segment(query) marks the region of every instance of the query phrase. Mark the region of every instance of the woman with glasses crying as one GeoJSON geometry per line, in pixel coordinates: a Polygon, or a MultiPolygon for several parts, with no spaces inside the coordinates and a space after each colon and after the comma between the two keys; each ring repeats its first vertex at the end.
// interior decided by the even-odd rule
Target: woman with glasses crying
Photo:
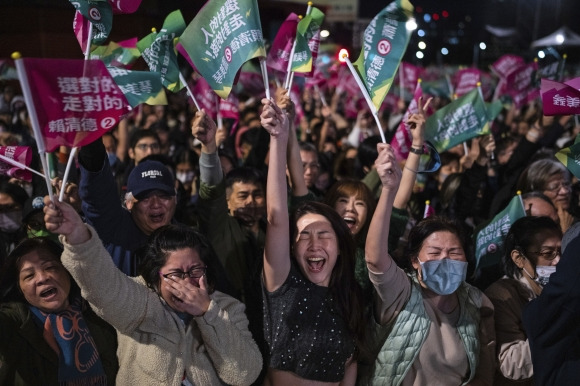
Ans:
{"type": "Polygon", "coordinates": [[[249,385],[257,378],[262,366],[262,357],[248,329],[248,322],[243,304],[230,296],[214,290],[214,273],[212,263],[218,260],[213,250],[202,235],[188,227],[167,224],[151,234],[146,245],[138,252],[140,277],[129,278],[116,268],[93,228],[85,224],[71,207],[63,203],[52,203],[45,197],[45,221],[48,230],[59,234],[64,246],[63,263],[78,283],[83,294],[99,315],[117,329],[119,347],[117,352],[120,366],[116,381],[120,385],[136,384],[143,385],[249,385]]]}
{"type": "Polygon", "coordinates": [[[549,282],[550,275],[554,272],[561,257],[561,247],[562,233],[559,226],[549,217],[539,217],[527,216],[516,221],[511,227],[504,243],[505,251],[502,262],[505,276],[486,289],[485,293],[493,303],[495,310],[495,322],[497,358],[498,362],[494,385],[534,385],[532,361],[528,339],[522,324],[522,313],[525,306],[533,299],[540,295],[544,286],[549,282]]]}

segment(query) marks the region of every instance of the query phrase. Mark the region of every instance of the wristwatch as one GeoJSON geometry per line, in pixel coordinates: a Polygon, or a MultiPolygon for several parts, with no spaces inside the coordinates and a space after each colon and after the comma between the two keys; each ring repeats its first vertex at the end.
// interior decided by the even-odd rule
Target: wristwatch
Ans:
{"type": "Polygon", "coordinates": [[[423,145],[421,148],[416,148],[412,146],[409,149],[410,152],[420,155],[423,155],[424,153],[423,145]]]}

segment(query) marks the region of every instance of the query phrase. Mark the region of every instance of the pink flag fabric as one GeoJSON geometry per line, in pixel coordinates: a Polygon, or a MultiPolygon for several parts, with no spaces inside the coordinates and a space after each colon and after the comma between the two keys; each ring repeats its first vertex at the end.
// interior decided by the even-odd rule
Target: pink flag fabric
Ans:
{"type": "MultiPolygon", "coordinates": [[[[29,167],[32,159],[32,155],[30,147],[24,146],[0,146],[0,155],[29,167]]],[[[32,182],[32,173],[28,170],[22,168],[3,159],[0,159],[0,175],[5,175],[29,182],[32,182]]]]}
{"type": "Polygon", "coordinates": [[[538,88],[533,83],[534,76],[533,75],[537,69],[537,62],[530,62],[532,63],[522,65],[508,75],[506,79],[507,85],[507,94],[510,95],[516,108],[520,108],[521,107],[530,101],[540,96],[538,88]]]}
{"type": "Polygon", "coordinates": [[[426,218],[431,216],[435,216],[435,212],[434,208],[430,205],[430,201],[428,199],[425,203],[424,217],[422,218],[426,218]]]}
{"type": "Polygon", "coordinates": [[[412,135],[410,129],[406,123],[410,115],[418,112],[418,101],[422,94],[421,84],[418,82],[412,99],[406,112],[391,142],[395,155],[399,161],[407,159],[412,142],[412,135]]]}
{"type": "Polygon", "coordinates": [[[454,92],[458,97],[462,96],[466,94],[477,87],[477,83],[481,81],[481,77],[480,70],[473,68],[469,68],[467,69],[463,69],[459,71],[455,74],[454,81],[454,92]]]}
{"type": "Polygon", "coordinates": [[[122,92],[101,60],[47,59],[25,58],[21,60],[26,72],[41,132],[41,138],[36,137],[37,141],[44,139],[46,151],[51,152],[62,146],[74,147],[89,144],[117,125],[121,118],[130,111],[130,106],[122,92]]]}
{"type": "Polygon", "coordinates": [[[108,0],[112,7],[114,14],[129,14],[134,13],[138,9],[140,5],[142,0],[108,0]]]}
{"type": "Polygon", "coordinates": [[[266,63],[269,68],[285,73],[287,72],[289,59],[290,61],[291,50],[296,36],[297,26],[300,19],[295,13],[291,13],[282,24],[272,44],[267,57],[266,63]]]}
{"type": "Polygon", "coordinates": [[[541,95],[543,106],[543,113],[548,116],[559,115],[567,115],[580,114],[580,91],[577,89],[567,84],[545,79],[541,79],[541,95]]]}
{"type": "MultiPolygon", "coordinates": [[[[423,69],[410,63],[406,62],[401,62],[399,67],[398,76],[402,76],[402,82],[398,83],[403,85],[404,89],[410,93],[413,93],[415,89],[418,80],[421,76],[423,69]]],[[[393,83],[397,83],[396,81],[393,83]]]]}
{"type": "Polygon", "coordinates": [[[219,99],[219,111],[222,117],[228,119],[233,119],[237,122],[239,119],[239,100],[235,93],[230,93],[227,99],[219,99]]]}
{"type": "Polygon", "coordinates": [[[491,69],[495,74],[501,78],[505,78],[506,77],[519,67],[525,64],[524,58],[516,55],[506,54],[501,57],[495,62],[491,65],[491,69]]]}
{"type": "Polygon", "coordinates": [[[193,93],[200,107],[205,110],[208,115],[215,121],[217,119],[216,102],[216,95],[208,83],[203,77],[199,77],[196,82],[192,90],[193,93]]]}

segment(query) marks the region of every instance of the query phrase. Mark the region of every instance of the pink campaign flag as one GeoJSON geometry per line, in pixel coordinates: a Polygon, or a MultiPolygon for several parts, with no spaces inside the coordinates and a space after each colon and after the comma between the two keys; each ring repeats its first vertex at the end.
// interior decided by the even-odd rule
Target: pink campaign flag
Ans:
{"type": "Polygon", "coordinates": [[[32,158],[32,154],[29,147],[25,146],[0,146],[0,175],[5,175],[29,182],[32,181],[32,173],[18,165],[19,164],[26,166],[30,165],[32,158]],[[16,162],[9,162],[14,161],[16,162]]]}
{"type": "Polygon", "coordinates": [[[291,53],[292,46],[296,37],[297,26],[300,19],[298,17],[295,13],[291,13],[282,24],[272,44],[267,56],[266,65],[270,68],[281,72],[286,73],[291,53]]]}
{"type": "Polygon", "coordinates": [[[203,77],[199,77],[196,82],[192,90],[200,107],[206,111],[206,112],[214,121],[217,120],[216,101],[216,95],[208,83],[203,77]]]}
{"type": "Polygon", "coordinates": [[[462,96],[466,94],[477,87],[477,83],[481,81],[481,74],[480,70],[472,68],[467,68],[469,69],[464,69],[457,72],[454,77],[454,92],[458,97],[462,96]]]}
{"type": "Polygon", "coordinates": [[[564,82],[565,84],[574,88],[577,90],[580,90],[580,77],[572,79],[571,79],[564,82]]]}
{"type": "Polygon", "coordinates": [[[510,95],[516,108],[519,108],[535,98],[539,97],[539,90],[533,83],[535,70],[537,72],[537,62],[530,62],[532,63],[522,65],[518,68],[510,73],[506,79],[507,94],[510,95]]]}
{"type": "Polygon", "coordinates": [[[516,55],[506,54],[501,57],[495,62],[490,66],[491,70],[500,78],[504,78],[511,74],[515,70],[519,67],[525,64],[524,59],[516,55]]]}
{"type": "Polygon", "coordinates": [[[426,199],[425,203],[424,216],[423,218],[432,217],[430,216],[435,216],[435,209],[430,205],[430,201],[426,199]]]}
{"type": "Polygon", "coordinates": [[[235,93],[231,93],[226,100],[219,98],[219,112],[222,117],[226,119],[233,119],[237,122],[239,119],[239,100],[235,93]]]}
{"type": "Polygon", "coordinates": [[[541,79],[541,95],[543,106],[543,113],[548,116],[559,115],[567,115],[580,114],[580,91],[577,89],[567,84],[545,79],[541,79]]]}
{"type": "Polygon", "coordinates": [[[391,146],[392,146],[396,156],[399,161],[407,159],[412,142],[412,137],[410,129],[406,123],[410,115],[418,112],[418,100],[422,95],[421,82],[417,82],[417,83],[413,98],[410,103],[408,108],[391,142],[391,146]]]}
{"type": "Polygon", "coordinates": [[[398,83],[403,86],[405,90],[412,94],[414,91],[418,80],[421,76],[423,69],[410,63],[406,62],[401,62],[399,67],[398,76],[401,77],[402,75],[402,83],[400,78],[398,83]]]}
{"type": "Polygon", "coordinates": [[[37,141],[44,139],[46,151],[51,152],[62,146],[72,147],[83,146],[92,142],[117,125],[121,118],[130,111],[130,106],[122,92],[101,60],[47,59],[25,58],[20,59],[26,73],[39,125],[41,138],[35,133],[37,141]]]}
{"type": "Polygon", "coordinates": [[[108,0],[108,1],[112,8],[114,14],[129,14],[133,13],[138,9],[140,5],[142,0],[108,0]]]}

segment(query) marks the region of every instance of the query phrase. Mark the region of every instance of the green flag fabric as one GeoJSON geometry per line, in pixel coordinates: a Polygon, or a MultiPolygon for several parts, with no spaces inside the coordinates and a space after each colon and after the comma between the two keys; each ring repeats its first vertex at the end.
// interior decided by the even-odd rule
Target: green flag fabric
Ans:
{"type": "Polygon", "coordinates": [[[182,34],[186,27],[181,11],[177,10],[170,13],[165,20],[161,31],[157,32],[153,32],[142,39],[136,44],[141,54],[148,65],[151,72],[160,72],[163,85],[169,90],[175,92],[180,90],[184,87],[179,80],[179,70],[174,40],[182,34]]]}
{"type": "Polygon", "coordinates": [[[496,215],[488,224],[481,227],[475,233],[475,248],[476,268],[491,266],[497,264],[501,261],[501,257],[504,252],[503,247],[504,239],[513,223],[520,218],[526,216],[520,196],[516,195],[512,199],[506,208],[496,215]]]}
{"type": "Polygon", "coordinates": [[[580,134],[576,139],[574,144],[571,146],[558,151],[555,155],[558,160],[567,167],[567,168],[575,177],[580,178],[580,144],[579,140],[580,138],[580,134]]]}
{"type": "Polygon", "coordinates": [[[358,59],[353,64],[364,83],[374,105],[378,111],[393,82],[397,70],[408,45],[410,34],[406,27],[406,23],[412,16],[414,8],[408,0],[395,0],[375,16],[364,32],[363,47],[358,59]]]}
{"type": "Polygon", "coordinates": [[[99,46],[90,52],[90,59],[100,59],[108,66],[120,67],[125,68],[129,68],[141,55],[136,45],[137,42],[135,37],[135,47],[126,47],[116,42],[111,41],[108,45],[99,46]]]}
{"type": "Polygon", "coordinates": [[[426,120],[425,136],[434,146],[438,152],[442,152],[472,138],[489,133],[488,117],[485,103],[478,88],[476,88],[437,111],[426,120]]]}
{"type": "Polygon", "coordinates": [[[142,71],[134,71],[113,67],[107,67],[109,72],[129,103],[133,108],[142,103],[153,105],[167,105],[167,101],[165,91],[162,84],[161,76],[158,72],[142,71]]]}
{"type": "Polygon", "coordinates": [[[236,74],[245,62],[255,57],[266,56],[260,19],[256,0],[209,0],[186,28],[180,38],[179,43],[191,59],[196,69],[220,98],[226,99],[231,92],[236,74]]]}
{"type": "Polygon", "coordinates": [[[296,44],[292,64],[291,71],[295,72],[306,73],[311,72],[313,64],[313,50],[318,51],[318,46],[320,42],[320,28],[324,19],[324,13],[315,7],[312,6],[310,14],[306,15],[297,25],[296,44]]]}

